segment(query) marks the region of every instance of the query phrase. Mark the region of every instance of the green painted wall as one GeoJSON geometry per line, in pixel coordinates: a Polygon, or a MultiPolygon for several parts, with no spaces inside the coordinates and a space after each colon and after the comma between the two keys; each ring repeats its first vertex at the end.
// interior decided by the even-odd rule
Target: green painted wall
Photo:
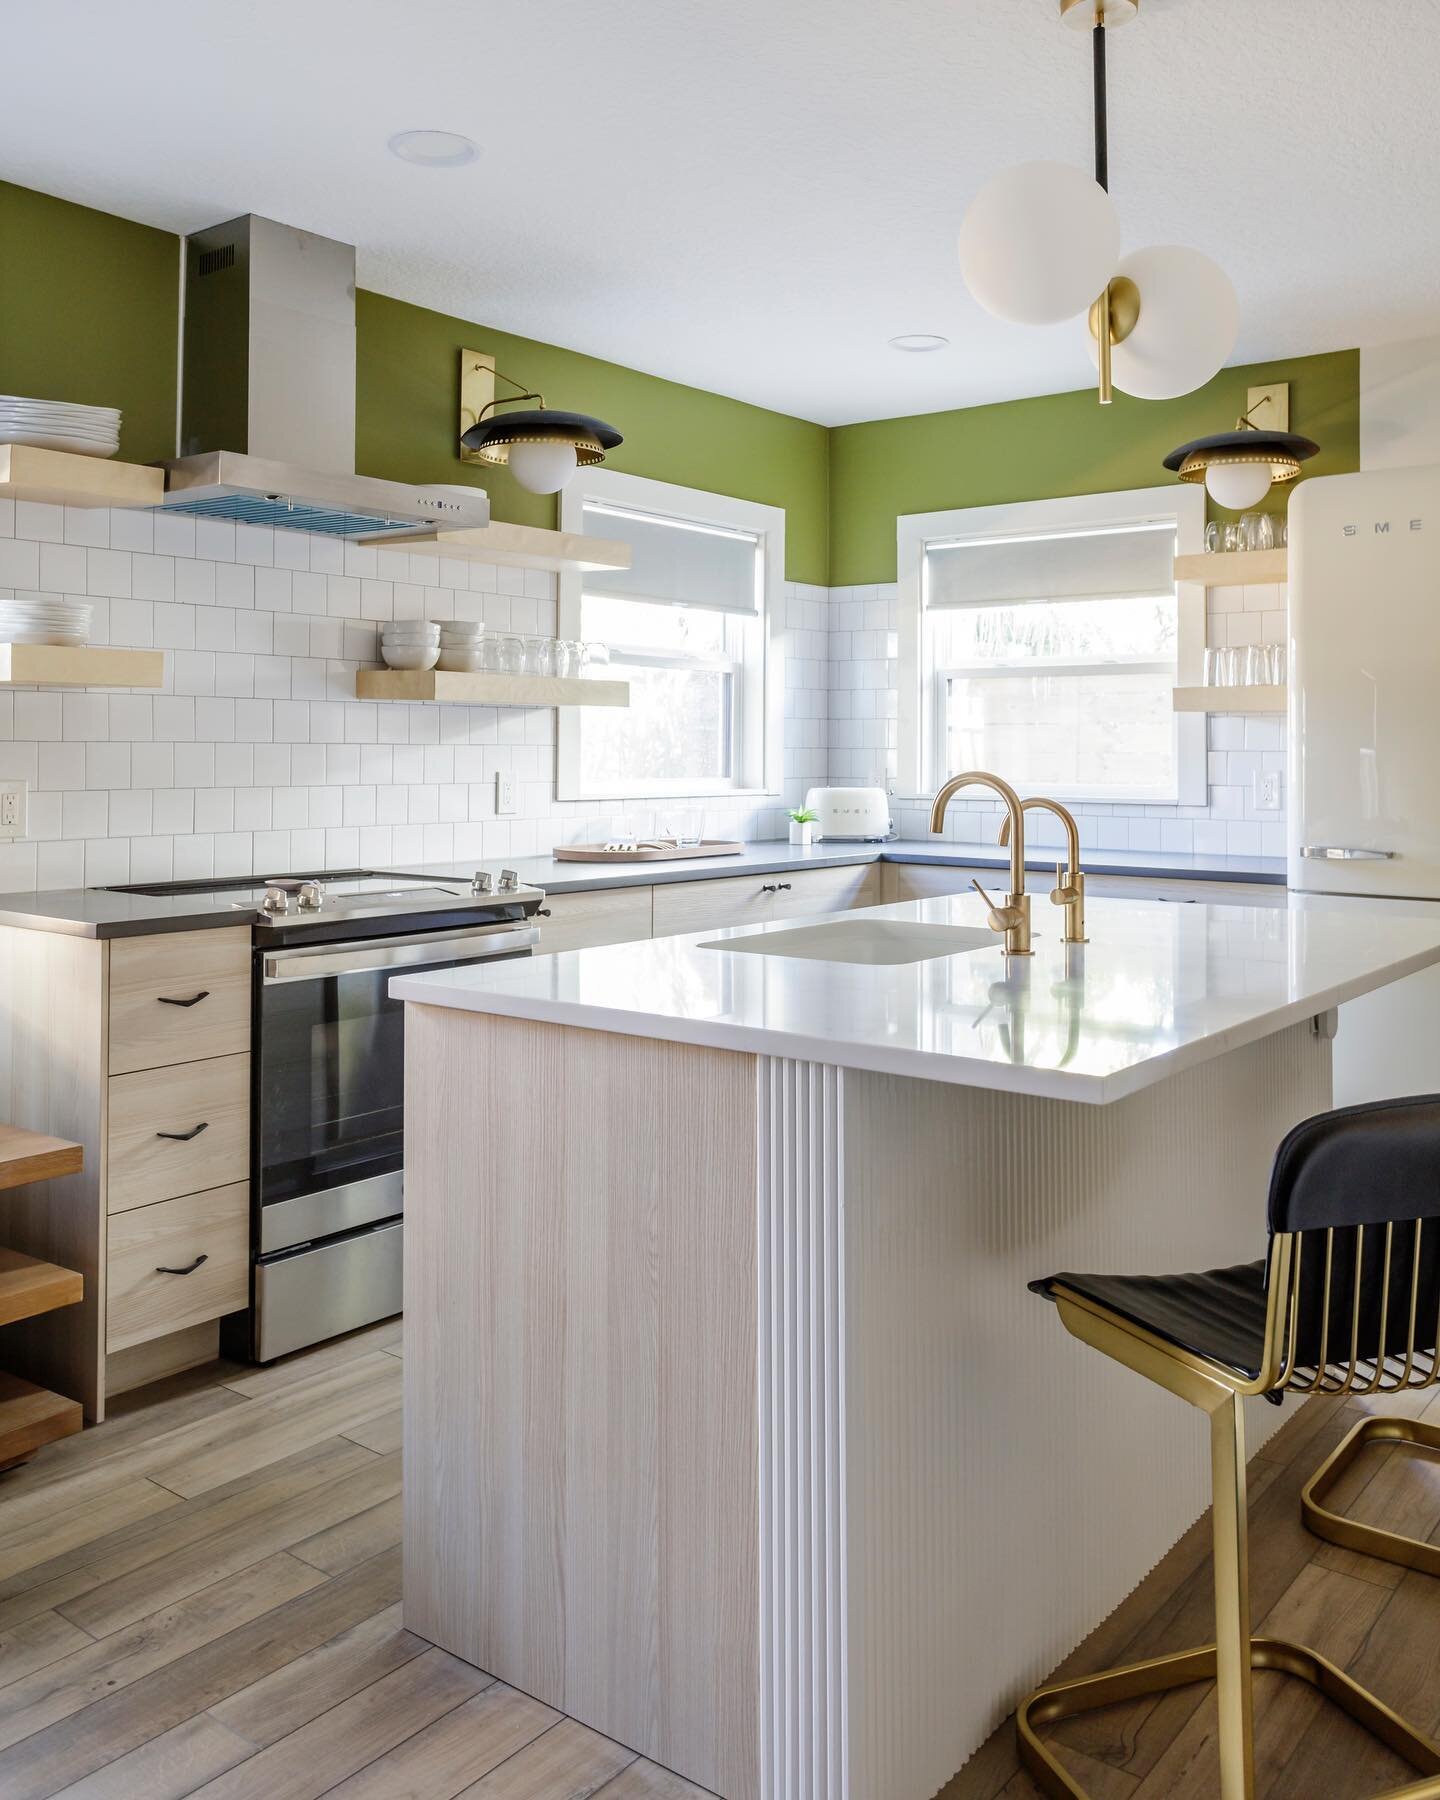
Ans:
{"type": "MultiPolygon", "coordinates": [[[[1102,410],[1091,389],[970,409],[865,423],[834,430],[362,290],[357,296],[357,469],[407,481],[480,481],[489,489],[497,518],[546,525],[554,523],[554,500],[524,493],[502,472],[461,464],[455,449],[460,348],[488,350],[505,371],[544,391],[553,406],[590,412],[614,422],[627,439],[610,461],[622,470],[785,507],[788,574],[795,581],[844,585],[890,581],[895,575],[895,521],[900,514],[1162,483],[1162,457],[1182,441],[1227,428],[1244,408],[1246,387],[1280,379],[1291,382],[1292,426],[1323,446],[1306,473],[1335,473],[1359,467],[1359,352],[1350,351],[1223,370],[1204,390],[1169,403],[1139,402],[1122,395],[1102,410]]],[[[125,411],[121,455],[142,462],[173,454],[179,245],[175,235],[0,182],[0,392],[120,405],[125,411]]]]}
{"type": "Polygon", "coordinates": [[[123,411],[120,455],[130,460],[151,461],[174,455],[179,264],[179,239],[174,235],[7,183],[0,183],[0,392],[61,401],[119,406],[123,411]]]}
{"type": "MultiPolygon", "coordinates": [[[[1158,485],[1173,479],[1162,467],[1163,457],[1184,442],[1231,428],[1246,406],[1246,388],[1282,380],[1290,382],[1291,429],[1313,438],[1322,448],[1305,472],[1328,475],[1359,467],[1359,352],[1351,351],[1227,368],[1204,388],[1174,401],[1148,403],[1117,393],[1112,407],[1100,408],[1092,389],[980,407],[837,427],[831,434],[830,585],[889,583],[896,576],[896,518],[903,514],[1158,485]]],[[[1265,503],[1271,511],[1283,504],[1281,488],[1265,503]]]]}
{"type": "Polygon", "coordinates": [[[787,575],[794,581],[824,584],[828,565],[828,432],[817,425],[362,290],[357,297],[357,469],[364,474],[407,480],[473,481],[489,489],[496,518],[544,526],[555,524],[554,498],[525,493],[504,471],[460,463],[457,451],[459,349],[470,348],[493,354],[498,368],[544,394],[549,406],[593,414],[617,426],[627,440],[606,462],[619,470],[786,508],[787,575]]]}

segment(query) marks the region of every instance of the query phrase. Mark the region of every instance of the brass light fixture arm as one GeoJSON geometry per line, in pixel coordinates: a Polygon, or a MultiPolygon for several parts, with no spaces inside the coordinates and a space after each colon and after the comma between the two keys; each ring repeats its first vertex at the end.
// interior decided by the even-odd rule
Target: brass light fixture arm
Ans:
{"type": "Polygon", "coordinates": [[[991,929],[1004,932],[1006,955],[1027,956],[1031,954],[1030,900],[1024,889],[1024,832],[1023,805],[1013,787],[999,776],[983,771],[967,771],[949,779],[937,793],[932,810],[930,829],[933,835],[941,832],[948,803],[957,791],[972,785],[987,787],[1000,796],[1007,810],[1007,821],[1011,829],[1010,888],[1003,905],[996,905],[976,881],[972,883],[989,905],[991,929]]]}
{"type": "Polygon", "coordinates": [[[494,380],[503,381],[516,390],[513,395],[502,397],[497,396],[482,407],[477,415],[477,424],[488,413],[502,404],[510,404],[533,399],[543,411],[545,405],[543,394],[523,389],[523,384],[512,379],[496,368],[492,373],[494,380]]]}

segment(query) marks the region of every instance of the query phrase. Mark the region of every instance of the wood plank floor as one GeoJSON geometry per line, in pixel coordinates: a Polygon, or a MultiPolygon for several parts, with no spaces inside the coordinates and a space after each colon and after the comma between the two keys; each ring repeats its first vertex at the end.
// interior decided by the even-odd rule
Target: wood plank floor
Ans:
{"type": "Polygon", "coordinates": [[[210,1800],[455,1800],[708,1800],[703,1790],[405,1631],[400,1622],[400,1326],[396,1321],[261,1370],[221,1363],[119,1398],[106,1424],[53,1446],[0,1480],[0,1795],[6,1800],[176,1800],[195,1794],[210,1800]]]}
{"type": "MultiPolygon", "coordinates": [[[[406,1632],[399,1623],[400,1326],[391,1323],[259,1371],[221,1363],[121,1398],[107,1424],[52,1446],[0,1481],[0,1795],[6,1800],[173,1800],[200,1793],[212,1800],[588,1800],[705,1800],[702,1790],[406,1632]]],[[[1440,1581],[1324,1546],[1300,1527],[1298,1489],[1361,1409],[1332,1404],[1299,1408],[1251,1466],[1252,1587],[1257,1628],[1310,1641],[1429,1732],[1440,1733],[1440,1581]]],[[[1061,1752],[1098,1800],[1199,1800],[1216,1792],[1213,1703],[1204,1687],[1098,1714],[1059,1729],[1061,1752]]],[[[1257,1698],[1261,1795],[1354,1800],[1403,1782],[1408,1771],[1302,1685],[1263,1676],[1257,1698]]],[[[1202,1522],[1063,1666],[1073,1674],[1201,1642],[1210,1634],[1210,1571],[1202,1522]]],[[[1334,1503],[1359,1517],[1440,1541],[1440,1460],[1369,1450],[1334,1503]]],[[[943,1800],[1027,1800],[1037,1792],[1018,1767],[1008,1721],[945,1790],[943,1800]]]]}
{"type": "MultiPolygon", "coordinates": [[[[1253,1630],[1294,1639],[1325,1654],[1424,1732],[1440,1739],[1440,1580],[1332,1547],[1311,1536],[1301,1524],[1298,1495],[1311,1474],[1364,1412],[1407,1413],[1440,1423],[1440,1400],[1433,1392],[1401,1399],[1287,1404],[1288,1422],[1249,1464],[1253,1630]]],[[[1105,1709],[1052,1729],[1047,1738],[1094,1800],[1209,1800],[1218,1790],[1213,1687],[1205,1683],[1141,1703],[1105,1709]]],[[[1303,1683],[1264,1673],[1256,1682],[1257,1791],[1263,1800],[1362,1800],[1417,1778],[1406,1763],[1379,1745],[1303,1683]]],[[[1203,1643],[1214,1633],[1208,1518],[1192,1529],[1133,1593],[1055,1673],[1077,1676],[1203,1643]]],[[[1328,1505],[1366,1522],[1440,1543],[1440,1460],[1372,1446],[1357,1462],[1328,1505]]],[[[941,1800],[1034,1800],[1040,1791],[1019,1767],[1011,1718],[944,1789],[941,1800]]]]}

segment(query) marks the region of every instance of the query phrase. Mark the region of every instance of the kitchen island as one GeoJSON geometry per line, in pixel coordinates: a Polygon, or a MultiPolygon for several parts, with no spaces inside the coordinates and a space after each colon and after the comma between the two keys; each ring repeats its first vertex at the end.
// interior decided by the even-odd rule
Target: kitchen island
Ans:
{"type": "MultiPolygon", "coordinates": [[[[1204,1424],[1114,1364],[1080,1349],[1024,1283],[1062,1268],[1133,1271],[1205,1268],[1262,1254],[1268,1164],[1285,1129],[1328,1104],[1335,1007],[1440,959],[1440,927],[1396,912],[1092,901],[1088,945],[1064,946],[1057,912],[1039,904],[1033,957],[1005,958],[977,896],[891,906],[807,922],[636,943],[394,981],[407,1005],[407,1150],[405,1621],[408,1628],[733,1800],[926,1800],[1019,1698],[1112,1609],[1208,1504],[1204,1424]]],[[[1254,1406],[1252,1447],[1280,1422],[1278,1409],[1254,1406]]]]}

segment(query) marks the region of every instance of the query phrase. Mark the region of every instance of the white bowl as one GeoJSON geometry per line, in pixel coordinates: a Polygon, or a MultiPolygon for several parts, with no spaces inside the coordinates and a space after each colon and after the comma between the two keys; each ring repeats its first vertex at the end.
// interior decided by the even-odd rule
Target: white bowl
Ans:
{"type": "Polygon", "coordinates": [[[381,638],[394,641],[412,641],[439,642],[441,634],[437,628],[396,624],[382,626],[381,638]]]}
{"type": "Polygon", "coordinates": [[[388,667],[399,670],[429,670],[435,666],[439,657],[438,647],[431,645],[403,646],[385,644],[381,646],[381,658],[388,667]]]}
{"type": "Polygon", "coordinates": [[[442,671],[453,672],[486,672],[478,654],[460,650],[441,649],[438,666],[442,671]]]}

